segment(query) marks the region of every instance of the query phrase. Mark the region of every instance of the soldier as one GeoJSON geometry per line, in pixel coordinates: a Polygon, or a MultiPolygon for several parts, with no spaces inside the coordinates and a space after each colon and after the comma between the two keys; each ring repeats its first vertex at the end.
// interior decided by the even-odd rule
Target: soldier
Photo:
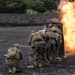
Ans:
{"type": "Polygon", "coordinates": [[[56,58],[53,57],[54,60],[59,59],[58,55],[59,57],[59,48],[62,42],[62,33],[61,35],[62,32],[59,28],[52,24],[51,24],[47,30],[47,31],[51,32],[52,30],[53,34],[51,47],[52,51],[52,55],[56,57],[56,58]],[[55,40],[55,44],[54,42],[55,40]],[[55,51],[55,49],[56,49],[56,50],[55,51]]]}
{"type": "Polygon", "coordinates": [[[42,52],[42,48],[44,47],[42,47],[45,42],[44,41],[41,35],[40,36],[40,32],[35,32],[34,34],[34,31],[30,37],[29,44],[30,45],[32,49],[29,53],[29,64],[31,64],[26,67],[29,68],[35,68],[33,67],[37,66],[41,67],[42,66],[42,62],[41,64],[42,60],[41,62],[42,56],[39,54],[42,52]]]}
{"type": "Polygon", "coordinates": [[[59,57],[59,52],[62,42],[62,33],[61,29],[57,28],[59,27],[53,26],[51,29],[54,33],[56,37],[56,42],[57,54],[57,58],[55,58],[59,61],[61,61],[61,57],[59,57]]]}
{"type": "Polygon", "coordinates": [[[54,32],[54,33],[56,41],[56,47],[57,53],[56,51],[57,55],[56,59],[59,61],[61,61],[61,58],[59,56],[59,50],[61,46],[62,42],[62,32],[58,27],[54,26],[50,29],[54,32]]]}
{"type": "Polygon", "coordinates": [[[22,58],[22,54],[19,48],[19,45],[18,44],[14,44],[13,46],[8,49],[7,54],[3,55],[6,56],[6,63],[8,66],[8,72],[11,73],[16,73],[17,71],[21,71],[21,69],[19,65],[20,61],[22,58]]]}
{"type": "Polygon", "coordinates": [[[54,25],[53,24],[49,24],[48,29],[47,27],[47,31],[51,31],[56,32],[59,34],[63,34],[62,33],[61,29],[60,29],[54,25]]]}
{"type": "Polygon", "coordinates": [[[55,46],[56,42],[53,35],[55,34],[51,31],[47,31],[45,34],[47,38],[46,37],[47,41],[46,42],[48,50],[48,54],[47,55],[49,62],[53,60],[54,58],[55,60],[55,55],[56,51],[55,53],[56,49],[56,44],[55,46]]]}

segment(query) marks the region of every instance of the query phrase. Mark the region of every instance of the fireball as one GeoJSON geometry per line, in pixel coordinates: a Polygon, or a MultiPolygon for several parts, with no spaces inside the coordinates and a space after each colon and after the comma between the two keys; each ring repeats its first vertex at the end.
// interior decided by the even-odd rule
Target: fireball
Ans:
{"type": "Polygon", "coordinates": [[[75,53],[75,2],[70,2],[66,1],[62,3],[61,6],[61,21],[63,24],[63,30],[64,40],[65,50],[66,52],[70,52],[75,53]]]}

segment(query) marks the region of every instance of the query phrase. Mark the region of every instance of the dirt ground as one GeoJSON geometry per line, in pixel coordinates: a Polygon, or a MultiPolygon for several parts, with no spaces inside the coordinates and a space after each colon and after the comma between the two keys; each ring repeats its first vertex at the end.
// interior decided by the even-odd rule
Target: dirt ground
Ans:
{"type": "Polygon", "coordinates": [[[9,47],[16,43],[20,44],[21,48],[20,47],[21,51],[22,49],[23,59],[20,64],[22,65],[20,65],[22,69],[22,72],[21,73],[17,73],[13,75],[75,75],[75,58],[74,54],[73,56],[66,57],[68,58],[62,60],[62,61],[57,63],[51,64],[48,66],[46,66],[42,68],[37,68],[37,67],[33,69],[27,69],[28,61],[28,53],[31,48],[29,47],[27,41],[28,43],[28,39],[30,35],[32,30],[33,30],[37,31],[42,29],[44,27],[40,26],[30,26],[26,27],[0,27],[0,75],[11,75],[9,74],[8,74],[7,69],[7,65],[5,63],[5,59],[4,55],[9,47]]]}

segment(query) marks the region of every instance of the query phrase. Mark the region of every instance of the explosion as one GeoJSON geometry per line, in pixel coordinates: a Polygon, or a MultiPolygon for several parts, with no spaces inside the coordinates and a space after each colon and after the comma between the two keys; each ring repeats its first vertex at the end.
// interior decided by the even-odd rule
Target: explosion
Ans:
{"type": "Polygon", "coordinates": [[[75,2],[74,2],[64,1],[66,2],[62,2],[61,7],[60,11],[61,9],[60,13],[61,11],[61,21],[63,24],[63,29],[64,41],[65,51],[68,52],[75,53],[75,2]]]}

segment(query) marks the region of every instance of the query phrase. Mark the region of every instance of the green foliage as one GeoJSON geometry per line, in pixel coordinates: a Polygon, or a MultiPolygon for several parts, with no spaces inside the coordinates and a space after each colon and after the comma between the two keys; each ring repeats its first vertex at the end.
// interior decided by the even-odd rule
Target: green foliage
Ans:
{"type": "Polygon", "coordinates": [[[34,9],[28,9],[26,12],[26,14],[38,14],[38,12],[33,10],[34,9]]]}
{"type": "Polygon", "coordinates": [[[56,0],[43,0],[45,4],[46,9],[52,11],[52,9],[57,9],[56,2],[56,0]]]}
{"type": "Polygon", "coordinates": [[[32,0],[25,0],[23,1],[26,5],[26,8],[30,8],[34,5],[34,1],[32,0]]]}
{"type": "Polygon", "coordinates": [[[26,12],[27,13],[31,11],[34,12],[36,15],[37,11],[39,13],[49,13],[50,10],[50,13],[53,9],[56,10],[57,8],[56,0],[0,0],[0,13],[25,13],[26,12]],[[33,10],[31,10],[31,9],[32,9],[33,10]]]}
{"type": "Polygon", "coordinates": [[[33,9],[39,12],[40,13],[42,13],[46,11],[46,9],[44,5],[44,2],[37,2],[35,6],[33,6],[33,9]]]}
{"type": "Polygon", "coordinates": [[[52,13],[57,13],[57,11],[56,10],[52,10],[52,13]]]}
{"type": "Polygon", "coordinates": [[[45,14],[49,14],[52,13],[48,10],[47,10],[43,13],[45,14]]]}
{"type": "Polygon", "coordinates": [[[0,8],[1,8],[0,12],[5,13],[18,13],[22,12],[23,13],[26,7],[26,5],[20,0],[4,0],[0,1],[0,8]]]}

